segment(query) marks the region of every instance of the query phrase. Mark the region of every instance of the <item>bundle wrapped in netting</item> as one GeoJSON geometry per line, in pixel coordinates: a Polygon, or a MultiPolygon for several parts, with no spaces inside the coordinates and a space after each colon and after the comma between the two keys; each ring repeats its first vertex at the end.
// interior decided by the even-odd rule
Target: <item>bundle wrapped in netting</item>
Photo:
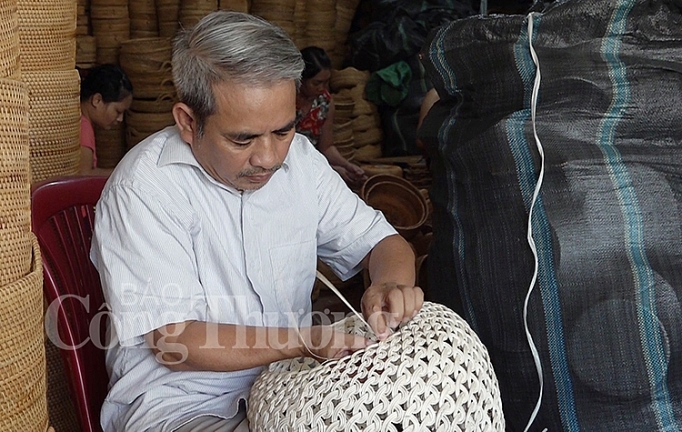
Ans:
{"type": "Polygon", "coordinates": [[[525,331],[523,308],[536,264],[527,238],[529,211],[542,165],[545,171],[532,215],[531,228],[538,256],[537,280],[528,303],[528,328],[538,350],[544,386],[541,408],[531,430],[643,431],[682,431],[682,54],[682,2],[673,0],[566,0],[533,14],[531,30],[529,16],[514,15],[467,18],[433,31],[422,52],[424,65],[441,97],[427,116],[420,134],[430,153],[432,178],[433,244],[428,256],[430,298],[460,311],[489,350],[498,377],[508,428],[523,431],[541,393],[538,372],[525,331]],[[533,85],[540,76],[536,105],[533,101],[533,85]],[[531,43],[538,57],[540,74],[531,54],[531,43]]]}
{"type": "MultiPolygon", "coordinates": [[[[344,358],[321,363],[311,358],[298,358],[274,363],[261,373],[250,392],[248,414],[251,431],[397,432],[402,431],[504,431],[505,426],[497,380],[485,348],[466,322],[446,306],[426,302],[419,314],[386,339],[344,358]]],[[[353,316],[335,324],[347,332],[369,336],[357,317],[353,316]]]]}

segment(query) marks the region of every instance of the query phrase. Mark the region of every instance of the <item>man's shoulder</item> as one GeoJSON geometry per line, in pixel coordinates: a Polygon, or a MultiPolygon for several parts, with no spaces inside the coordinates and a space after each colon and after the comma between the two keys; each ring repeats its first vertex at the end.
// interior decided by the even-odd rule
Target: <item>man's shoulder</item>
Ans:
{"type": "Polygon", "coordinates": [[[126,154],[117,165],[110,179],[110,183],[123,183],[143,177],[154,177],[155,174],[160,174],[159,161],[166,147],[170,145],[177,145],[176,141],[181,140],[174,127],[168,127],[149,136],[128,150],[126,154]]]}
{"type": "Polygon", "coordinates": [[[300,133],[296,133],[291,143],[286,161],[298,162],[296,161],[315,160],[321,158],[325,157],[317,150],[306,136],[300,133]]]}
{"type": "Polygon", "coordinates": [[[174,127],[169,127],[153,134],[131,148],[117,165],[106,185],[105,192],[116,190],[134,189],[140,192],[151,193],[161,196],[166,194],[167,190],[183,182],[174,181],[174,177],[180,174],[177,172],[183,169],[180,164],[163,164],[162,159],[168,147],[173,146],[179,147],[187,144],[183,143],[174,127]]]}

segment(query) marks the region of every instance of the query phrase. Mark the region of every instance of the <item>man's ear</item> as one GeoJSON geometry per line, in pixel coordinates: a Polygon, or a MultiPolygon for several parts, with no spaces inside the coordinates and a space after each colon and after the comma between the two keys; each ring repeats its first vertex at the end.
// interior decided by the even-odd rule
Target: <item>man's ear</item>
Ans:
{"type": "Polygon", "coordinates": [[[185,104],[180,101],[173,106],[172,113],[179,131],[181,138],[191,146],[193,143],[196,130],[196,122],[194,119],[192,110],[185,104]]]}

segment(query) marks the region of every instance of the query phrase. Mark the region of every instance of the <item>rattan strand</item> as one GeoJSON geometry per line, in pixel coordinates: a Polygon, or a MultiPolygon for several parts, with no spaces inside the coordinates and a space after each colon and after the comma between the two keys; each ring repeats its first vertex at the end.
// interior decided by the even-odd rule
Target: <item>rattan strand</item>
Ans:
{"type": "MultiPolygon", "coordinates": [[[[260,374],[251,391],[247,414],[252,431],[361,431],[365,432],[430,431],[503,431],[505,426],[497,380],[486,349],[465,321],[445,306],[426,302],[418,315],[385,340],[341,359],[319,363],[311,358],[282,361],[272,364],[260,374]]],[[[358,327],[358,319],[352,316],[340,324],[348,332],[364,334],[358,327]]]]}
{"type": "Polygon", "coordinates": [[[0,394],[0,404],[3,408],[0,414],[0,430],[6,431],[15,430],[47,430],[48,424],[46,403],[45,356],[42,323],[43,302],[42,287],[42,262],[38,245],[32,233],[27,233],[33,248],[28,253],[30,265],[30,271],[27,275],[8,284],[0,287],[0,386],[3,390],[0,394]]]}

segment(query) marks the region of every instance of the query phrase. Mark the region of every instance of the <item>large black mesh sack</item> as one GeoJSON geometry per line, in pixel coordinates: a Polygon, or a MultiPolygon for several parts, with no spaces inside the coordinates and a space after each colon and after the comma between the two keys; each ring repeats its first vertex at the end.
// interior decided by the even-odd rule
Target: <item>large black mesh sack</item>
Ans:
{"type": "MultiPolygon", "coordinates": [[[[544,382],[542,404],[532,430],[569,431],[682,431],[682,68],[682,14],[679,0],[571,0],[555,3],[534,16],[532,40],[541,69],[536,126],[545,156],[545,178],[533,210],[532,230],[538,253],[538,279],[529,300],[528,325],[538,349],[544,382]]],[[[441,98],[428,115],[420,134],[431,156],[434,243],[429,254],[429,299],[461,310],[488,349],[499,380],[507,424],[511,431],[523,431],[538,398],[539,380],[524,329],[523,306],[536,263],[526,240],[529,209],[541,164],[531,122],[531,94],[536,71],[529,47],[528,16],[492,16],[461,19],[432,32],[422,52],[424,65],[441,98]]]]}

